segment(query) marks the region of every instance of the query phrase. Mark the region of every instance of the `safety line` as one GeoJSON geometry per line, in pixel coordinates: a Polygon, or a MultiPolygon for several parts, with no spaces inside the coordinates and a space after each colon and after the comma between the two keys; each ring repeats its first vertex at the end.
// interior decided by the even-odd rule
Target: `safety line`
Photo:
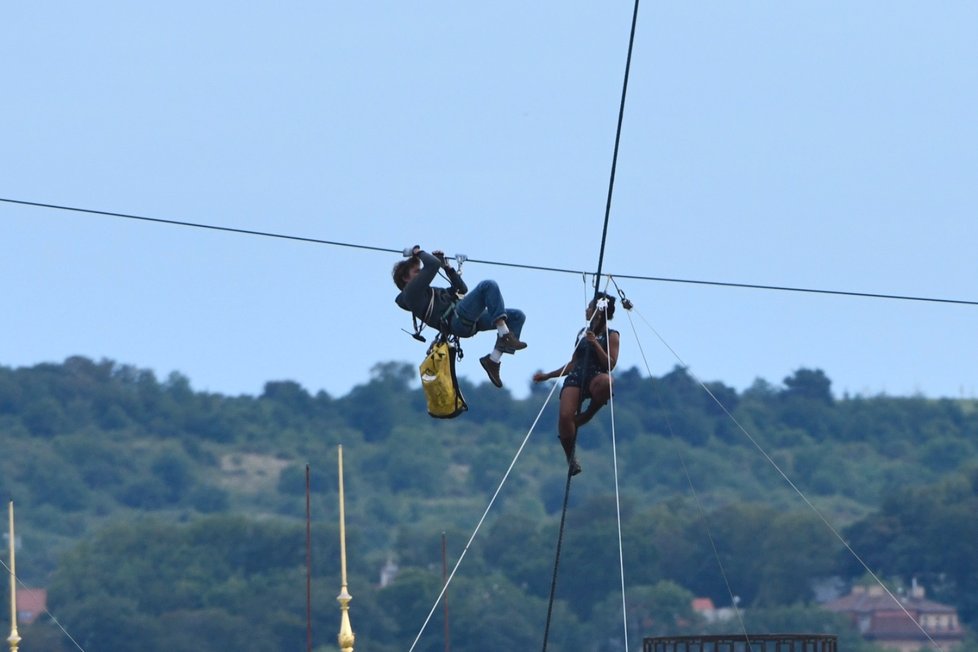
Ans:
{"type": "Polygon", "coordinates": [[[608,228],[620,142],[631,62],[639,7],[639,0],[635,0],[632,18],[627,55],[621,94],[615,141],[610,175],[598,264],[595,278],[601,278],[607,232],[608,228]]]}
{"type": "Polygon", "coordinates": [[[607,353],[608,361],[609,391],[609,408],[611,420],[611,430],[613,469],[615,492],[620,576],[623,622],[623,634],[624,648],[628,650],[628,639],[627,612],[624,565],[620,491],[616,430],[614,404],[614,392],[610,351],[611,345],[611,336],[607,316],[607,306],[605,312],[605,329],[608,341],[608,349],[607,353]]]}
{"type": "Polygon", "coordinates": [[[442,588],[437,597],[421,628],[409,649],[409,652],[413,651],[425,630],[440,602],[447,591],[449,586],[476,536],[481,528],[490,510],[494,504],[516,463],[528,442],[544,411],[553,396],[556,387],[555,383],[536,416],[509,466],[505,472],[483,513],[451,572],[443,584],[442,588]]]}
{"type": "MultiPolygon", "coordinates": [[[[366,250],[387,253],[402,254],[402,250],[277,233],[158,218],[99,210],[4,198],[0,197],[0,202],[35,207],[136,220],[147,222],[303,242],[309,243],[366,250]]],[[[615,273],[615,277],[622,279],[667,283],[689,284],[722,287],[868,298],[978,306],[978,301],[935,297],[809,288],[790,286],[730,282],[645,275],[623,274],[615,273]]],[[[467,258],[467,262],[535,271],[581,275],[595,275],[591,271],[472,258],[467,258]]]]}
{"type": "MultiPolygon", "coordinates": [[[[613,408],[613,390],[609,396],[612,424],[612,441],[618,542],[624,639],[627,648],[627,612],[625,591],[623,547],[620,501],[620,494],[615,427],[613,408]]],[[[548,610],[544,635],[543,650],[546,650],[556,589],[560,557],[564,532],[571,479],[570,467],[568,472],[563,506],[558,533],[548,610]]],[[[586,350],[584,361],[576,360],[577,347],[582,340],[580,334],[571,360],[565,364],[558,378],[566,374],[570,365],[583,364],[585,370],[589,365],[590,348],[586,350]]],[[[606,352],[609,380],[612,369],[610,328],[608,324],[608,305],[603,308],[605,332],[608,342],[608,348],[606,352]]],[[[576,413],[579,414],[584,392],[583,375],[576,413]]],[[[575,459],[577,436],[575,431],[574,445],[572,449],[571,459],[575,459]]],[[[586,317],[584,332],[591,326],[591,320],[586,317]]],[[[612,279],[609,277],[604,289],[605,294],[612,279]]],[[[585,301],[587,302],[586,278],[585,280],[585,301]]],[[[596,286],[600,292],[600,288],[596,282],[596,286]]]]}
{"type": "MultiPolygon", "coordinates": [[[[691,474],[680,447],[677,447],[677,455],[684,472],[690,492],[696,505],[704,524],[705,530],[718,566],[719,572],[726,588],[737,619],[741,629],[744,634],[748,649],[752,649],[749,635],[740,609],[734,597],[734,593],[712,532],[706,511],[695,488],[691,474]]],[[[649,377],[653,377],[652,371],[640,339],[629,309],[626,313],[641,356],[649,377]]],[[[667,428],[673,441],[678,440],[670,418],[665,410],[666,404],[657,383],[653,383],[653,388],[660,405],[663,409],[667,428]]],[[[620,288],[615,284],[616,288],[621,293],[620,288]]]]}
{"type": "MultiPolygon", "coordinates": [[[[543,652],[546,652],[552,616],[553,605],[555,601],[559,564],[565,527],[571,480],[571,460],[576,460],[576,431],[568,465],[568,471],[561,517],[559,525],[554,564],[543,643],[543,652]]],[[[570,367],[582,363],[575,360],[577,348],[580,342],[581,333],[585,332],[590,324],[590,320],[586,315],[585,320],[585,327],[579,334],[571,358],[563,367],[553,383],[555,389],[560,378],[567,374],[570,367]]],[[[583,277],[585,306],[589,306],[586,274],[583,277]]],[[[583,388],[581,388],[576,411],[579,415],[583,394],[583,388]]],[[[599,277],[595,277],[595,288],[599,289],[598,281],[599,277]]],[[[586,354],[584,363],[586,368],[588,356],[586,354]]],[[[620,520],[619,522],[619,540],[620,538],[620,520]]],[[[607,324],[607,317],[604,322],[607,324]]]]}
{"type": "MultiPolygon", "coordinates": [[[[542,648],[543,652],[546,652],[555,599],[560,555],[562,547],[562,540],[565,527],[571,479],[570,466],[570,460],[568,460],[568,470],[563,503],[558,530],[558,535],[547,613],[542,648]]],[[[570,360],[564,364],[560,374],[555,378],[551,391],[551,396],[560,382],[559,378],[566,374],[568,369],[573,362],[573,355],[570,360]]],[[[572,450],[571,459],[575,459],[572,450]]]]}
{"type": "Polygon", "coordinates": [[[894,602],[933,646],[937,651],[944,652],[944,650],[909,612],[902,603],[890,590],[862,558],[849,544],[821,511],[814,505],[800,488],[790,479],[786,473],[737,419],[732,414],[703,381],[696,376],[673,348],[669,345],[658,331],[636,309],[636,314],[641,318],[693,379],[710,397],[724,413],[746,437],[756,449],[821,521],[842,545],[894,602]]]}
{"type": "MultiPolygon", "coordinates": [[[[80,652],[85,652],[84,648],[72,637],[56,617],[44,606],[42,610],[75,646],[80,652]]],[[[0,565],[8,572],[6,573],[14,578],[15,582],[26,590],[31,590],[20,578],[20,577],[11,573],[9,566],[0,558],[0,565]]]]}
{"type": "MultiPolygon", "coordinates": [[[[572,476],[568,469],[565,487],[565,491],[558,530],[558,534],[550,592],[542,646],[543,652],[546,652],[548,642],[557,582],[558,574],[559,562],[562,546],[563,535],[565,527],[571,480],[572,476]]],[[[554,386],[556,389],[557,382],[554,386]]]]}
{"type": "MultiPolygon", "coordinates": [[[[607,359],[607,372],[609,379],[609,397],[608,402],[611,420],[612,455],[615,496],[620,577],[623,624],[623,640],[626,651],[628,647],[627,611],[624,565],[620,491],[616,432],[614,414],[614,392],[612,371],[617,364],[617,358],[612,366],[611,349],[611,329],[608,316],[608,305],[606,304],[603,311],[604,317],[604,326],[607,342],[607,350],[605,351],[607,359]]],[[[613,278],[609,276],[603,291],[606,295],[613,278]]],[[[600,284],[596,282],[596,290],[600,284]]],[[[591,400],[595,400],[592,395],[591,400]]]]}

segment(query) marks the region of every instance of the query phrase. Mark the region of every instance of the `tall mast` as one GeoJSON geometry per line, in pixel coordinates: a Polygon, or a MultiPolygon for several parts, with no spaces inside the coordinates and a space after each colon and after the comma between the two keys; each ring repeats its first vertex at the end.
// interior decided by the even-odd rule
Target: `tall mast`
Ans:
{"type": "Polygon", "coordinates": [[[8,509],[9,517],[9,561],[10,583],[10,593],[11,631],[8,640],[10,647],[10,652],[18,652],[18,647],[21,640],[17,630],[16,584],[15,547],[14,514],[14,507],[13,500],[10,500],[8,509]]]}
{"type": "Polygon", "coordinates": [[[352,598],[347,589],[346,547],[345,534],[345,505],[343,475],[343,466],[342,445],[338,446],[339,510],[341,562],[341,591],[337,598],[340,604],[341,614],[341,624],[337,639],[341,652],[353,652],[355,636],[350,623],[349,614],[349,603],[352,598]]]}

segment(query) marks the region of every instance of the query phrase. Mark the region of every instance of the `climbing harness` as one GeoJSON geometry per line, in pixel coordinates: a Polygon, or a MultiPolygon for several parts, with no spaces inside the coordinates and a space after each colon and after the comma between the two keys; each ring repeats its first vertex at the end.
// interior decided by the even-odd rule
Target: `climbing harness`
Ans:
{"type": "MultiPolygon", "coordinates": [[[[426,321],[431,315],[434,305],[434,290],[429,288],[430,295],[428,305],[423,319],[419,321],[416,315],[412,313],[412,320],[413,332],[402,328],[403,332],[408,333],[414,339],[422,343],[426,343],[426,338],[421,334],[427,325],[426,321]]],[[[439,323],[441,327],[442,334],[447,336],[450,329],[451,319],[454,315],[457,304],[464,294],[456,292],[455,299],[451,304],[440,316],[439,323]]],[[[458,264],[456,272],[461,277],[463,263],[469,258],[464,254],[456,254],[455,258],[458,264]]],[[[439,270],[438,274],[451,284],[451,280],[439,270]]],[[[408,256],[413,248],[406,248],[403,255],[408,256]]],[[[472,333],[475,334],[475,325],[472,323],[472,333]]],[[[463,356],[459,355],[459,360],[463,356]]]]}
{"type": "Polygon", "coordinates": [[[419,321],[416,315],[412,311],[412,325],[414,329],[413,333],[402,328],[401,330],[411,335],[412,338],[422,343],[426,343],[426,338],[421,334],[427,325],[425,320],[430,316],[434,303],[434,292],[429,290],[430,294],[428,306],[425,313],[425,317],[419,321]]]}

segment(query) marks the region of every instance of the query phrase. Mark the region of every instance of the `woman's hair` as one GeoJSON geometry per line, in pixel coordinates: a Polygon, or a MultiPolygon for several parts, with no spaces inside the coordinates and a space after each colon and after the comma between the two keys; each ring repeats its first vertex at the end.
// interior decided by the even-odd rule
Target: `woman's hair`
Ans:
{"type": "Polygon", "coordinates": [[[420,260],[414,256],[401,261],[395,264],[392,270],[392,274],[393,280],[398,289],[403,290],[407,283],[405,276],[410,269],[416,266],[420,266],[420,260]]]}
{"type": "Polygon", "coordinates": [[[601,314],[606,315],[606,319],[609,320],[613,319],[615,310],[615,297],[604,292],[598,292],[594,299],[589,304],[589,306],[596,306],[598,301],[606,300],[607,304],[605,309],[598,312],[601,314]]]}

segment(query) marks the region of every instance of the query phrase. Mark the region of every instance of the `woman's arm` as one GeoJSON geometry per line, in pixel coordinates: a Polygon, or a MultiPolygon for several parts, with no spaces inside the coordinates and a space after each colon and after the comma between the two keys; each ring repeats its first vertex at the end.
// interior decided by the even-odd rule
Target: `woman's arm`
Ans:
{"type": "Polygon", "coordinates": [[[545,373],[543,372],[536,372],[532,378],[534,382],[541,382],[566,375],[573,371],[575,364],[573,359],[562,367],[550,372],[545,373]]]}
{"type": "Polygon", "coordinates": [[[589,330],[586,334],[586,338],[591,345],[598,362],[599,369],[604,370],[612,370],[616,367],[619,351],[620,337],[618,331],[608,331],[609,352],[606,352],[593,332],[589,330]]]}
{"type": "Polygon", "coordinates": [[[616,367],[619,354],[620,334],[616,331],[609,331],[610,364],[609,369],[612,370],[616,367]]]}

